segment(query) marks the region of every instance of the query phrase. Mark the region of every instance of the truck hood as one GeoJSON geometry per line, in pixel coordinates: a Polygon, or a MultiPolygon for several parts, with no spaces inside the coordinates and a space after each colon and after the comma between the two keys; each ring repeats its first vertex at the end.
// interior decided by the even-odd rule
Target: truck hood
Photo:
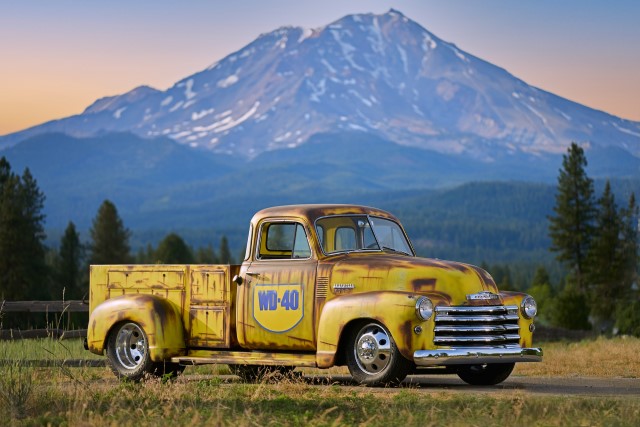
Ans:
{"type": "Polygon", "coordinates": [[[484,270],[468,264],[427,258],[411,257],[398,254],[376,253],[349,253],[332,262],[329,284],[330,289],[335,294],[370,292],[383,290],[408,292],[429,296],[435,305],[494,305],[502,303],[502,299],[480,300],[470,299],[466,296],[483,292],[499,293],[492,277],[484,270]]]}

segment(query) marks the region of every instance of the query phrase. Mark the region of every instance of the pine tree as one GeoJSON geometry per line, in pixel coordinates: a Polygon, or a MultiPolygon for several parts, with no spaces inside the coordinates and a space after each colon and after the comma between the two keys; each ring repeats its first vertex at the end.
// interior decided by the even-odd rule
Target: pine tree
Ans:
{"type": "Polygon", "coordinates": [[[638,283],[638,263],[639,259],[638,238],[640,223],[640,211],[635,199],[635,195],[633,192],[629,198],[628,204],[626,208],[621,210],[620,216],[621,218],[621,238],[622,268],[624,272],[623,276],[623,280],[627,287],[627,293],[629,293],[633,285],[638,283]]]}
{"type": "Polygon", "coordinates": [[[232,259],[228,244],[228,240],[227,240],[226,236],[222,236],[220,244],[219,254],[219,262],[222,264],[232,264],[232,259]]]}
{"type": "Polygon", "coordinates": [[[624,292],[623,276],[624,276],[622,248],[620,242],[622,222],[617,209],[614,196],[611,191],[610,184],[607,180],[602,197],[598,201],[598,208],[596,218],[596,225],[588,256],[589,266],[588,277],[592,315],[600,321],[606,321],[612,318],[617,304],[624,292]]]}
{"type": "Polygon", "coordinates": [[[585,292],[584,274],[586,267],[587,255],[593,233],[593,221],[595,215],[593,181],[587,176],[585,169],[587,162],[583,149],[573,142],[563,157],[563,165],[559,172],[556,202],[554,209],[555,216],[549,217],[550,224],[549,229],[552,242],[551,251],[558,253],[556,258],[563,263],[571,270],[578,292],[585,292]]]}
{"type": "Polygon", "coordinates": [[[189,248],[181,237],[175,233],[169,233],[159,244],[154,256],[158,262],[165,264],[190,264],[194,262],[194,257],[189,248]]]}
{"type": "Polygon", "coordinates": [[[205,247],[201,247],[197,249],[195,259],[196,257],[196,263],[201,264],[218,264],[219,261],[213,248],[210,244],[205,247]]]}
{"type": "Polygon", "coordinates": [[[632,192],[627,207],[621,211],[621,234],[622,246],[621,250],[623,255],[622,261],[623,275],[623,279],[625,286],[624,294],[623,298],[618,305],[616,313],[616,326],[620,333],[634,335],[640,337],[640,293],[638,290],[638,246],[639,210],[635,200],[635,196],[632,192]]]}
{"type": "Polygon", "coordinates": [[[62,291],[64,288],[64,295],[65,299],[78,299],[83,297],[88,290],[83,288],[82,283],[83,273],[81,269],[84,255],[84,249],[74,223],[70,221],[61,240],[60,248],[55,266],[55,273],[56,289],[51,298],[59,300],[62,296],[62,291]]]}
{"type": "Polygon", "coordinates": [[[45,234],[43,224],[45,217],[42,212],[44,205],[45,196],[39,189],[36,181],[27,168],[21,177],[11,171],[11,166],[3,156],[0,160],[0,297],[10,299],[33,298],[44,298],[48,296],[49,278],[49,272],[45,260],[46,249],[44,245],[45,234]]]}
{"type": "Polygon", "coordinates": [[[130,231],[124,227],[123,221],[118,215],[115,205],[110,200],[105,200],[100,207],[96,216],[93,221],[90,231],[91,242],[90,247],[91,251],[90,264],[124,264],[132,262],[129,243],[130,231]]]}

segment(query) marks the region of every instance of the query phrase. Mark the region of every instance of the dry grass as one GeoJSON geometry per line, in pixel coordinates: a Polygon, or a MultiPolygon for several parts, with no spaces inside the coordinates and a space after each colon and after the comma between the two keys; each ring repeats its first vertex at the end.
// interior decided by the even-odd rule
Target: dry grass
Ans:
{"type": "MultiPolygon", "coordinates": [[[[401,424],[409,426],[468,425],[479,426],[532,425],[558,426],[571,425],[635,425],[640,416],[640,399],[634,396],[618,397],[553,396],[530,394],[512,390],[502,393],[445,393],[437,389],[415,389],[410,386],[392,389],[375,389],[338,385],[315,385],[305,381],[287,378],[274,384],[264,382],[256,384],[224,381],[218,374],[228,374],[226,366],[190,367],[179,380],[169,382],[151,379],[141,384],[117,382],[107,368],[29,368],[14,372],[5,366],[0,368],[0,378],[15,377],[30,384],[30,393],[18,409],[7,402],[0,404],[0,425],[67,425],[74,426],[97,425],[231,425],[235,426],[294,425],[315,426],[358,425],[384,426],[401,424]]],[[[602,339],[577,343],[544,343],[545,361],[541,363],[521,364],[515,369],[518,375],[542,376],[629,377],[640,378],[639,354],[640,338],[617,338],[612,340],[602,339]]],[[[337,374],[345,374],[343,368],[328,371],[337,374]]],[[[54,347],[44,352],[48,355],[59,350],[54,347]]]]}
{"type": "Polygon", "coordinates": [[[520,375],[547,377],[598,377],[621,378],[640,378],[640,339],[632,337],[621,337],[612,339],[602,338],[577,342],[559,342],[541,343],[544,353],[544,361],[540,363],[527,363],[517,364],[514,373],[520,375]]]}
{"type": "Polygon", "coordinates": [[[405,388],[385,390],[327,385],[319,386],[288,379],[275,384],[263,383],[256,384],[228,383],[216,378],[195,381],[187,376],[172,382],[151,379],[142,384],[120,383],[113,381],[73,379],[55,369],[46,376],[43,370],[36,370],[34,379],[37,383],[23,418],[12,417],[4,408],[0,409],[0,419],[11,420],[12,425],[117,425],[121,426],[170,425],[198,425],[261,426],[265,425],[320,426],[351,425],[385,426],[401,424],[409,426],[467,425],[484,426],[527,425],[561,426],[566,425],[634,425],[634,420],[640,419],[640,404],[637,399],[606,397],[557,397],[526,395],[520,392],[493,394],[445,393],[405,388]]]}
{"type": "Polygon", "coordinates": [[[54,360],[77,359],[105,359],[101,356],[95,355],[83,349],[82,340],[78,339],[66,340],[60,340],[48,338],[40,339],[18,340],[12,341],[1,341],[0,359],[19,359],[24,358],[30,360],[54,360]]]}

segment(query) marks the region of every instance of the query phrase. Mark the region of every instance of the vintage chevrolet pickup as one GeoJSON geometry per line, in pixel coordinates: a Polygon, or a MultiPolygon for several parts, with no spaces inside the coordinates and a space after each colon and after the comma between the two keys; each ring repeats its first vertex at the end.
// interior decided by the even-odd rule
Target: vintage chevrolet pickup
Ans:
{"type": "Polygon", "coordinates": [[[542,361],[542,350],[531,345],[537,306],[531,295],[499,291],[490,275],[480,268],[460,263],[416,257],[410,241],[398,220],[388,212],[370,207],[343,205],[300,205],[269,208],[256,213],[251,221],[245,258],[241,265],[91,265],[90,286],[90,315],[86,348],[96,354],[105,354],[113,371],[118,377],[138,380],[148,374],[164,375],[180,373],[187,364],[226,364],[245,381],[255,379],[265,372],[286,372],[298,367],[327,368],[346,365],[356,382],[368,385],[398,384],[409,374],[452,373],[471,385],[492,385],[506,380],[517,362],[542,361]]]}

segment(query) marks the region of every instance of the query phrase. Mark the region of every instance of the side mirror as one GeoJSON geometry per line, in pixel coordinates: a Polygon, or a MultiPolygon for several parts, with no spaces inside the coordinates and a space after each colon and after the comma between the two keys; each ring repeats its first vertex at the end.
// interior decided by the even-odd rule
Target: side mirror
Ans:
{"type": "Polygon", "coordinates": [[[243,284],[244,280],[240,275],[235,275],[232,280],[235,283],[239,286],[241,286],[243,284]]]}

